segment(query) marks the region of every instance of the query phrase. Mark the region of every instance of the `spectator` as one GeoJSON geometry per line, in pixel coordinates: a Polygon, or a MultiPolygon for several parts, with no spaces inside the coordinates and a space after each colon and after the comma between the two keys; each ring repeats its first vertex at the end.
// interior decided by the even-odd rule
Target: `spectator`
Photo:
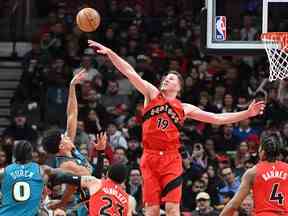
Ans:
{"type": "Polygon", "coordinates": [[[126,149],[125,149],[122,147],[116,147],[114,151],[112,164],[116,164],[120,163],[123,164],[127,164],[128,162],[128,160],[126,156],[126,149]]]}
{"type": "Polygon", "coordinates": [[[100,74],[99,73],[98,71],[92,64],[92,60],[90,55],[86,55],[82,56],[82,62],[81,60],[82,66],[79,68],[75,69],[73,73],[74,75],[78,73],[81,69],[82,67],[86,69],[88,75],[86,76],[86,80],[91,81],[92,81],[95,76],[100,74]]]}
{"type": "Polygon", "coordinates": [[[34,149],[35,148],[37,143],[36,142],[38,137],[37,133],[27,122],[27,120],[26,115],[27,115],[23,109],[18,109],[14,115],[13,121],[11,125],[5,129],[3,133],[3,137],[9,137],[13,139],[14,140],[26,140],[30,141],[33,145],[34,149]]]}
{"type": "Polygon", "coordinates": [[[221,173],[223,177],[225,186],[221,188],[220,187],[219,193],[220,203],[222,203],[224,202],[224,198],[221,194],[232,191],[230,192],[236,193],[240,185],[240,181],[235,175],[231,167],[227,167],[229,168],[224,168],[221,172],[221,173]]]}
{"type": "Polygon", "coordinates": [[[233,126],[232,124],[222,125],[222,130],[218,137],[215,137],[216,148],[217,152],[222,153],[225,148],[225,151],[235,151],[237,148],[239,144],[239,140],[238,139],[233,133],[233,126]]]}
{"type": "Polygon", "coordinates": [[[215,216],[219,215],[220,212],[213,208],[210,204],[210,197],[208,193],[204,192],[201,192],[197,194],[196,199],[196,203],[197,207],[196,208],[192,213],[193,216],[215,216]]]}
{"type": "Polygon", "coordinates": [[[131,168],[129,178],[128,184],[127,182],[126,187],[126,191],[136,199],[137,203],[137,211],[138,211],[143,207],[142,204],[142,178],[141,173],[139,168],[131,168]]]}
{"type": "Polygon", "coordinates": [[[251,121],[250,119],[245,119],[247,120],[240,121],[238,127],[234,128],[233,133],[233,134],[239,141],[243,141],[246,140],[247,137],[253,134],[256,134],[257,136],[257,130],[250,125],[251,121]]]}
{"type": "Polygon", "coordinates": [[[236,168],[240,168],[244,166],[244,162],[250,158],[249,147],[247,143],[248,142],[242,141],[244,142],[241,142],[237,150],[236,155],[235,162],[235,166],[236,168]]]}
{"type": "Polygon", "coordinates": [[[240,31],[241,36],[241,40],[251,41],[256,40],[258,32],[253,26],[252,20],[253,18],[251,14],[247,13],[243,16],[243,27],[240,31]]]}
{"type": "Polygon", "coordinates": [[[119,86],[117,81],[115,80],[110,80],[108,83],[107,91],[105,95],[103,95],[102,104],[106,109],[109,114],[112,115],[117,122],[121,123],[123,122],[125,117],[125,113],[128,111],[128,108],[130,104],[129,99],[127,95],[120,95],[119,92],[119,86]]]}
{"type": "MultiPolygon", "coordinates": [[[[218,197],[217,194],[217,186],[216,182],[211,182],[211,180],[213,179],[209,178],[209,176],[207,172],[203,172],[201,176],[201,180],[205,183],[205,188],[206,188],[205,192],[210,195],[211,199],[210,200],[211,205],[214,206],[219,203],[218,197]]],[[[197,198],[196,199],[197,201],[197,198]]]]}
{"type": "Polygon", "coordinates": [[[128,140],[128,144],[127,157],[129,161],[129,163],[132,167],[135,166],[139,165],[139,161],[142,154],[142,151],[139,140],[136,138],[131,138],[128,140]]]}
{"type": "Polygon", "coordinates": [[[77,125],[77,129],[75,138],[74,143],[77,147],[81,149],[84,148],[88,149],[89,144],[90,142],[88,134],[85,131],[85,126],[84,121],[82,121],[78,120],[77,125]]]}
{"type": "Polygon", "coordinates": [[[236,110],[236,108],[234,106],[234,99],[232,95],[227,93],[227,94],[224,95],[223,106],[221,111],[222,113],[229,112],[235,112],[236,110]]]}
{"type": "Polygon", "coordinates": [[[207,165],[208,161],[206,154],[205,156],[205,151],[203,146],[202,143],[195,143],[193,146],[192,159],[192,166],[196,166],[199,171],[200,172],[206,169],[208,164],[207,165]]]}
{"type": "Polygon", "coordinates": [[[0,169],[7,167],[5,166],[8,165],[8,160],[7,159],[6,152],[2,150],[0,150],[0,169]]]}
{"type": "Polygon", "coordinates": [[[97,112],[93,109],[89,109],[86,114],[88,115],[86,116],[85,117],[85,128],[87,133],[90,134],[94,134],[98,133],[103,130],[103,125],[102,127],[101,121],[97,112]]]}
{"type": "Polygon", "coordinates": [[[121,147],[125,149],[125,151],[128,147],[127,142],[123,135],[122,135],[121,131],[118,130],[116,124],[112,123],[111,122],[108,126],[107,133],[108,137],[108,141],[112,149],[117,149],[115,148],[121,147]]]}
{"type": "Polygon", "coordinates": [[[249,195],[242,201],[240,209],[241,207],[242,211],[243,209],[242,214],[245,214],[247,216],[252,216],[253,214],[253,208],[254,204],[253,201],[252,194],[249,195]]]}
{"type": "Polygon", "coordinates": [[[196,179],[192,184],[184,185],[182,199],[182,209],[186,211],[190,211],[192,212],[196,207],[196,197],[199,192],[203,192],[206,190],[205,185],[205,184],[202,180],[198,179],[196,179]]]}
{"type": "Polygon", "coordinates": [[[288,121],[286,122],[285,123],[282,130],[282,134],[284,146],[287,148],[288,146],[288,121]]]}

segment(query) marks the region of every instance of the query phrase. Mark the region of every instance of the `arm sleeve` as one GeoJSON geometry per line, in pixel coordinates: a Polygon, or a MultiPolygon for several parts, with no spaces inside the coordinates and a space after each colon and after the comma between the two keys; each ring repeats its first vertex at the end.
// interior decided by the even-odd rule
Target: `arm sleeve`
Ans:
{"type": "Polygon", "coordinates": [[[82,186],[81,185],[81,176],[78,176],[67,173],[59,172],[55,173],[57,174],[51,176],[49,179],[52,185],[57,185],[65,183],[68,184],[74,185],[78,187],[82,186]]]}
{"type": "Polygon", "coordinates": [[[97,163],[95,168],[94,171],[93,176],[95,176],[97,178],[101,179],[102,177],[104,165],[104,158],[105,154],[104,151],[97,151],[98,155],[97,163]]]}

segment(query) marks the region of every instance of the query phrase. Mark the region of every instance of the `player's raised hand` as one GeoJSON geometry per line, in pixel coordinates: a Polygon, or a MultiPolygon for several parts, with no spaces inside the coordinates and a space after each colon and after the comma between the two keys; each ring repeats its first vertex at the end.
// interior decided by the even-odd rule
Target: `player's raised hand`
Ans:
{"type": "Polygon", "coordinates": [[[264,111],[265,107],[265,102],[263,101],[257,101],[257,103],[254,99],[251,104],[250,104],[248,108],[249,116],[252,117],[256,116],[257,115],[262,115],[264,111]]]}
{"type": "Polygon", "coordinates": [[[106,55],[108,53],[109,49],[110,48],[108,48],[103,45],[92,40],[88,40],[88,43],[89,47],[96,48],[96,52],[100,54],[106,55]]]}
{"type": "Polygon", "coordinates": [[[96,150],[101,151],[105,150],[106,148],[107,140],[107,136],[106,132],[102,132],[96,135],[96,143],[94,143],[94,146],[96,150]]]}
{"type": "Polygon", "coordinates": [[[70,85],[75,85],[79,84],[82,80],[84,80],[87,74],[86,70],[84,69],[81,70],[81,71],[74,76],[70,83],[70,85]]]}

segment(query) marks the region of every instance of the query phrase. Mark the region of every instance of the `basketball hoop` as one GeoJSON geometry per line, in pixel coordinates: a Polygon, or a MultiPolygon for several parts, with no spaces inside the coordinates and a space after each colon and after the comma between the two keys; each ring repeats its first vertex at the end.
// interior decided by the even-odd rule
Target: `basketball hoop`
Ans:
{"type": "Polygon", "coordinates": [[[277,80],[282,80],[288,77],[288,32],[268,32],[263,34],[262,33],[261,38],[265,46],[265,49],[269,60],[270,68],[270,73],[269,80],[272,81],[279,79],[277,80]]]}

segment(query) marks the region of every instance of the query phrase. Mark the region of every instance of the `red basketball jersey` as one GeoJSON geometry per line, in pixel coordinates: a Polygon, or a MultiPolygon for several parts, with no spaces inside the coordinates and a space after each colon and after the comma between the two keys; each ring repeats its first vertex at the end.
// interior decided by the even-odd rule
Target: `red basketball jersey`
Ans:
{"type": "Polygon", "coordinates": [[[144,109],[144,120],[142,128],[143,143],[144,149],[159,150],[177,150],[180,146],[180,134],[179,129],[183,126],[184,118],[184,111],[182,105],[180,101],[176,99],[169,100],[164,98],[160,93],[156,98],[152,99],[149,103],[144,109]]]}
{"type": "Polygon", "coordinates": [[[127,193],[118,185],[112,181],[108,179],[109,180],[102,180],[102,185],[101,189],[90,198],[89,203],[89,215],[92,216],[108,215],[119,216],[124,216],[128,214],[128,202],[129,198],[127,193]]]}
{"type": "Polygon", "coordinates": [[[254,209],[254,213],[257,215],[283,215],[288,215],[288,164],[278,161],[274,163],[264,162],[260,162],[256,167],[256,176],[254,180],[253,189],[254,209]]]}

